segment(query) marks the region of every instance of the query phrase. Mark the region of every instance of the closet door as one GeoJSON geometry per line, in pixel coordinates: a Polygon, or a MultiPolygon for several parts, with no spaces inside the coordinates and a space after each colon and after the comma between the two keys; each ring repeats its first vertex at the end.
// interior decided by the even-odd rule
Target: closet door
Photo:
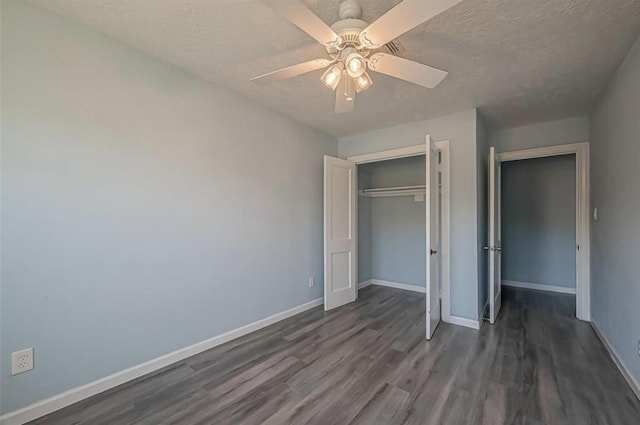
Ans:
{"type": "Polygon", "coordinates": [[[488,232],[489,236],[489,244],[487,248],[489,251],[488,259],[489,263],[489,279],[490,323],[494,325],[501,307],[501,247],[500,224],[501,220],[500,213],[500,163],[497,159],[495,148],[491,147],[488,161],[489,173],[489,228],[488,232]]]}
{"type": "Polygon", "coordinates": [[[356,166],[354,162],[328,156],[324,156],[324,299],[325,310],[329,310],[355,301],[357,296],[356,217],[357,186],[356,177],[356,166]]]}
{"type": "Polygon", "coordinates": [[[441,314],[438,279],[438,257],[439,253],[438,240],[438,213],[439,209],[438,182],[438,150],[431,138],[427,135],[426,176],[426,242],[427,246],[426,275],[426,335],[427,339],[431,339],[440,321],[441,314]]]}

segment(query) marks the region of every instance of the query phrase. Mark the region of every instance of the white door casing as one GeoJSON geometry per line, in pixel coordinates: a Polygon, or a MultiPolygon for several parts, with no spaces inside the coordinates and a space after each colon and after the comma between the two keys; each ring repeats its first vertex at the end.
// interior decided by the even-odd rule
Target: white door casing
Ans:
{"type": "Polygon", "coordinates": [[[356,166],[354,162],[324,155],[324,302],[325,310],[329,310],[355,301],[357,296],[357,275],[356,236],[357,179],[356,166]]]}
{"type": "Polygon", "coordinates": [[[426,301],[427,305],[426,320],[426,338],[431,339],[440,321],[441,315],[441,309],[438,280],[438,258],[439,254],[438,237],[438,219],[437,212],[439,208],[438,202],[439,198],[438,193],[438,149],[430,136],[427,136],[426,169],[426,256],[426,301]]]}
{"type": "Polygon", "coordinates": [[[489,239],[487,249],[488,249],[489,273],[489,283],[490,323],[494,325],[501,307],[501,232],[500,225],[501,221],[500,212],[500,163],[496,156],[495,148],[491,147],[488,161],[489,177],[488,181],[489,185],[489,199],[488,208],[489,225],[488,233],[489,239]]]}

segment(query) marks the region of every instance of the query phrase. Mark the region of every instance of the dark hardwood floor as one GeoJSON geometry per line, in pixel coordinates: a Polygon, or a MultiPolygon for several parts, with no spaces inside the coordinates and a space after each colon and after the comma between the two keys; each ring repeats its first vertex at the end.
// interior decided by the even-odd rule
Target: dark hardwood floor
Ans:
{"type": "Polygon", "coordinates": [[[414,424],[623,425],[640,425],[640,405],[589,325],[574,319],[574,296],[505,288],[503,307],[498,323],[494,326],[485,323],[479,331],[441,323],[432,342],[425,341],[424,295],[379,287],[371,287],[361,291],[361,298],[354,304],[326,313],[319,307],[201,354],[37,420],[34,424],[200,424],[266,425],[287,424],[414,424]]]}

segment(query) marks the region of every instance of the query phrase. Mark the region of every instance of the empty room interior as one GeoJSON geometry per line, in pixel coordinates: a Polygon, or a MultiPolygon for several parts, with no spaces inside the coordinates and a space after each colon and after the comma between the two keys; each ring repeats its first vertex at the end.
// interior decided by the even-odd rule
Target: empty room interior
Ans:
{"type": "Polygon", "coordinates": [[[0,425],[100,425],[298,425],[639,425],[640,417],[640,0],[0,0],[0,425]]]}

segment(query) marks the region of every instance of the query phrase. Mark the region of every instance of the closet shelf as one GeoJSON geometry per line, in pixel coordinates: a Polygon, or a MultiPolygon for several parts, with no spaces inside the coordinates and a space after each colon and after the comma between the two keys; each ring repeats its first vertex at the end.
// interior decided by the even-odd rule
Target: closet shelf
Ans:
{"type": "Polygon", "coordinates": [[[378,197],[388,197],[407,196],[424,195],[426,192],[426,185],[418,185],[416,186],[407,186],[395,187],[381,188],[367,189],[359,190],[359,195],[362,196],[375,198],[378,197]]]}

